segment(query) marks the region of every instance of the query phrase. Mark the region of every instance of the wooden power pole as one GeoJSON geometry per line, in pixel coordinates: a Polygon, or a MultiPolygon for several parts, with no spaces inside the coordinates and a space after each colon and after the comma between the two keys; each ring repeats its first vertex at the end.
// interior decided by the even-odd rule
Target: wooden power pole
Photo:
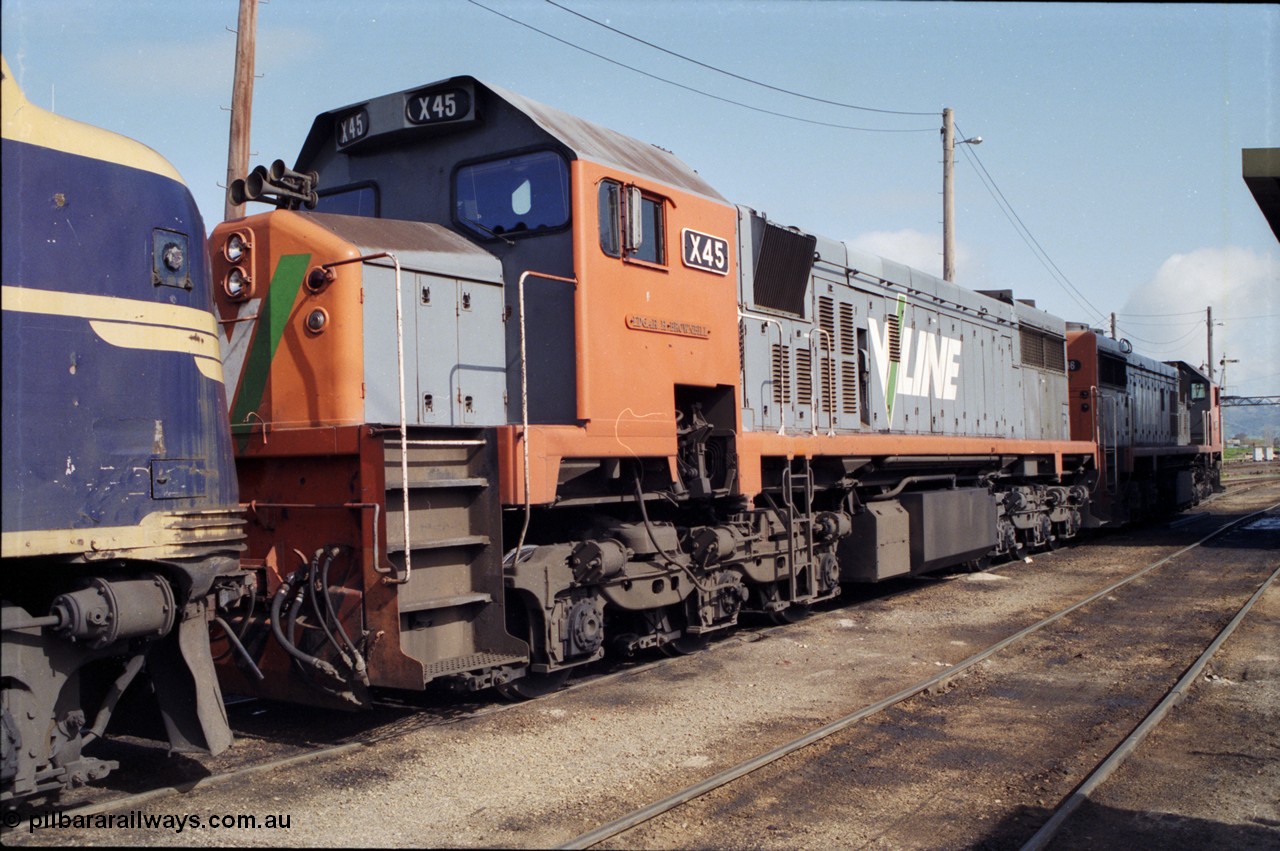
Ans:
{"type": "MultiPolygon", "coordinates": [[[[231,111],[226,185],[230,187],[234,179],[247,177],[250,148],[250,133],[254,79],[257,6],[257,0],[239,0],[235,65],[231,111]]],[[[233,205],[228,194],[225,204],[224,218],[228,220],[243,217],[245,205],[233,205]]]]}
{"type": "Polygon", "coordinates": [[[943,178],[944,182],[943,193],[944,214],[943,221],[943,279],[951,283],[955,279],[954,248],[954,126],[952,109],[946,107],[943,111],[943,178]]]}
{"type": "Polygon", "coordinates": [[[944,209],[943,214],[943,279],[953,283],[955,276],[954,191],[954,150],[956,144],[978,145],[982,143],[982,136],[977,136],[956,141],[954,137],[954,126],[953,109],[945,108],[943,112],[943,192],[944,209]]]}
{"type": "MultiPolygon", "coordinates": [[[[1214,367],[1213,344],[1213,328],[1212,309],[1210,306],[1206,308],[1207,326],[1207,363],[1208,377],[1211,383],[1214,382],[1214,367]]],[[[1225,374],[1225,365],[1224,367],[1224,376],[1225,374]]]]}

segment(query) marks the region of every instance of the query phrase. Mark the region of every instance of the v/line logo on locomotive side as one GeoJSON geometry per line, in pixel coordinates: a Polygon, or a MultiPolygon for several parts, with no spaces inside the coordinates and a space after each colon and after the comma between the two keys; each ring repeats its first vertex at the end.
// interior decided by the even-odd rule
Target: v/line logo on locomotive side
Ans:
{"type": "Polygon", "coordinates": [[[958,338],[903,326],[906,298],[899,295],[896,304],[896,313],[889,316],[882,327],[875,316],[868,317],[873,359],[886,406],[886,423],[892,426],[895,402],[898,395],[934,398],[951,402],[957,398],[963,341],[958,338]]]}

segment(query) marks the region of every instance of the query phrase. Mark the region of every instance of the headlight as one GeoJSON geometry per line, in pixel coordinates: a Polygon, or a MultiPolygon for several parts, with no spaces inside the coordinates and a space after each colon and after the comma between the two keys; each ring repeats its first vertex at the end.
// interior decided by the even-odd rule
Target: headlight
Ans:
{"type": "Polygon", "coordinates": [[[224,256],[232,263],[238,263],[243,257],[248,249],[248,243],[242,234],[237,232],[232,234],[228,239],[224,247],[224,256]]]}
{"type": "Polygon", "coordinates": [[[252,281],[250,277],[242,268],[237,266],[232,268],[227,274],[223,283],[224,291],[230,300],[239,301],[247,300],[252,295],[252,281]]]}

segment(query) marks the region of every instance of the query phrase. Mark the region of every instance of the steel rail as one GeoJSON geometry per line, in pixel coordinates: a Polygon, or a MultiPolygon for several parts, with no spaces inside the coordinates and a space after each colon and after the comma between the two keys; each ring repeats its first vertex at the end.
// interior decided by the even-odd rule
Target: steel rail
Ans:
{"type": "MultiPolygon", "coordinates": [[[[406,731],[347,741],[208,776],[189,782],[158,787],[125,796],[81,804],[63,811],[68,816],[89,816],[142,805],[156,800],[222,785],[230,780],[246,778],[270,770],[291,767],[347,754],[359,748],[398,738],[412,731],[406,731]]],[[[598,675],[590,675],[568,685],[556,694],[561,694],[635,675],[672,663],[672,659],[663,658],[598,675]]],[[[521,707],[523,703],[492,703],[476,711],[440,722],[446,724],[458,723],[521,707]]],[[[732,635],[732,640],[754,642],[787,630],[787,625],[773,625],[732,635]]],[[[1209,535],[1144,570],[1150,570],[1211,538],[1233,526],[1279,506],[1278,504],[1224,525],[1209,535]]],[[[914,694],[956,675],[967,660],[927,680],[914,694]]],[[[909,593],[909,589],[886,594],[876,599],[888,599],[909,593]]],[[[843,606],[825,612],[822,616],[836,616],[843,610],[843,606]]],[[[713,643],[708,650],[712,652],[729,642],[713,643]]],[[[1104,594],[1130,580],[1124,580],[1093,597],[1104,594]]],[[[990,567],[989,571],[998,571],[1003,565],[990,567]]],[[[911,695],[905,695],[896,702],[904,700],[911,695]]]]}
{"type": "Polygon", "coordinates": [[[1262,584],[1156,707],[1102,763],[1061,803],[1052,816],[1023,847],[1020,851],[1040,851],[1048,844],[1078,807],[1086,801],[1094,790],[1113,774],[1180,700],[1224,642],[1236,629],[1255,604],[1280,575],[1280,567],[1262,584]]]}
{"type": "Polygon", "coordinates": [[[585,849],[639,826],[679,806],[704,795],[847,728],[858,722],[903,702],[958,675],[1024,638],[1041,630],[1083,607],[1138,579],[1233,528],[1279,507],[1280,502],[1224,524],[1198,540],[1085,598],[1011,635],[939,673],[753,758],[738,764],[677,792],[559,845],[557,849],[585,849]]]}

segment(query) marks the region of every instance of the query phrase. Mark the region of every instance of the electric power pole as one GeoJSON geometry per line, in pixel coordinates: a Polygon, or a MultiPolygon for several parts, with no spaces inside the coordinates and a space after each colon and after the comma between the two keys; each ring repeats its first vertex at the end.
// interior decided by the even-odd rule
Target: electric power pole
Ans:
{"type": "MultiPolygon", "coordinates": [[[[257,0],[239,0],[236,52],[231,111],[226,186],[230,186],[235,179],[248,177],[248,167],[255,59],[257,0]]],[[[244,216],[244,205],[233,205],[228,196],[225,202],[224,218],[229,220],[244,216]]]]}
{"type": "Polygon", "coordinates": [[[954,125],[952,109],[946,107],[943,111],[943,195],[944,212],[943,225],[943,279],[952,283],[955,277],[954,254],[954,199],[953,195],[954,173],[954,125]]]}
{"type": "Polygon", "coordinates": [[[1214,381],[1213,336],[1213,327],[1212,310],[1211,306],[1206,308],[1207,324],[1207,356],[1208,378],[1212,384],[1214,381]]]}
{"type": "Polygon", "coordinates": [[[1110,315],[1110,335],[1113,340],[1117,339],[1116,313],[1112,312],[1110,315]]]}

